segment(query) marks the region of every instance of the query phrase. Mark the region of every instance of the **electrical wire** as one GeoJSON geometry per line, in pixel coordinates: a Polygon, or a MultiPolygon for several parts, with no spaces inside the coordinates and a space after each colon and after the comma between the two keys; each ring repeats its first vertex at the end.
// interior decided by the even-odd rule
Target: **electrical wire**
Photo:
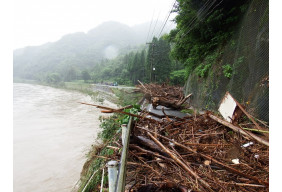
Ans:
{"type": "Polygon", "coordinates": [[[163,26],[159,34],[158,38],[160,38],[162,32],[170,16],[175,5],[177,1],[175,0],[175,1],[169,13],[163,26]]]}
{"type": "MultiPolygon", "coordinates": [[[[195,27],[197,23],[195,24],[197,17],[199,17],[203,15],[207,12],[209,11],[209,10],[213,5],[216,1],[217,0],[213,0],[213,2],[209,3],[211,0],[208,0],[198,11],[196,15],[194,16],[192,20],[188,25],[185,30],[189,29],[189,32],[195,27]],[[208,7],[208,8],[205,7],[209,6],[208,7]]],[[[181,38],[188,34],[189,33],[185,33],[184,35],[184,32],[181,36],[181,38]]]]}
{"type": "MultiPolygon", "coordinates": [[[[169,10],[163,21],[163,24],[161,25],[165,25],[165,21],[168,16],[169,18],[169,16],[172,11],[173,10],[169,10]]],[[[169,6],[173,8],[175,3],[177,2],[172,2],[171,6],[169,6]]]]}
{"type": "Polygon", "coordinates": [[[154,10],[152,18],[150,23],[149,30],[147,34],[146,43],[148,40],[149,35],[151,28],[151,26],[153,21],[155,10],[154,10]]]}
{"type": "Polygon", "coordinates": [[[155,29],[158,22],[161,11],[160,11],[157,18],[154,28],[152,32],[151,39],[153,39],[154,35],[153,37],[155,29]]]}
{"type": "MultiPolygon", "coordinates": [[[[203,11],[204,13],[205,9],[208,5],[210,1],[213,1],[211,0],[207,0],[209,1],[205,1],[207,2],[199,9],[197,13],[192,19],[190,23],[188,25],[186,29],[187,29],[193,24],[197,17],[198,14],[199,17],[202,13],[203,11]]],[[[209,5],[210,6],[212,3],[209,5]]]]}
{"type": "MultiPolygon", "coordinates": [[[[213,9],[206,14],[201,20],[205,19],[213,10],[223,2],[223,0],[220,1],[222,2],[220,2],[214,7],[213,8],[213,9]]],[[[188,31],[189,32],[187,32],[180,37],[183,37],[190,33],[196,26],[196,23],[195,25],[191,27],[188,31]]],[[[216,1],[216,0],[210,5],[210,6],[207,10],[207,11],[213,6],[216,1]]]]}

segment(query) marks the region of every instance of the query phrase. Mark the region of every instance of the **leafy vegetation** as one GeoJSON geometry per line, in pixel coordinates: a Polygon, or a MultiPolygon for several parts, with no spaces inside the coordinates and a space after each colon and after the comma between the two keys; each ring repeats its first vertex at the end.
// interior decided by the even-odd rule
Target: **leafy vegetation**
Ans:
{"type": "MultiPolygon", "coordinates": [[[[82,191],[89,179],[94,174],[85,191],[92,191],[98,188],[102,178],[102,168],[104,168],[108,160],[96,156],[100,156],[109,157],[113,154],[114,150],[106,147],[106,146],[111,144],[115,142],[120,138],[121,134],[121,124],[127,124],[129,120],[129,116],[121,114],[115,114],[109,117],[100,117],[101,122],[100,126],[102,130],[98,135],[98,139],[103,141],[103,145],[98,145],[92,146],[91,150],[88,154],[88,161],[84,165],[81,176],[81,183],[78,191],[82,191]]],[[[136,113],[141,110],[139,105],[134,105],[133,108],[124,110],[127,112],[138,114],[136,113]]],[[[108,183],[108,178],[106,173],[104,176],[104,184],[107,185],[108,183]]]]}
{"type": "Polygon", "coordinates": [[[183,66],[181,63],[174,60],[170,57],[170,49],[171,45],[166,38],[153,38],[152,42],[148,48],[141,46],[139,50],[130,52],[124,55],[120,55],[116,58],[111,60],[103,60],[91,71],[93,83],[117,82],[118,84],[133,85],[138,84],[138,80],[146,83],[153,82],[169,82],[172,84],[183,84],[185,79],[185,75],[182,70],[183,66]],[[169,79],[171,75],[172,79],[169,79]]]}
{"type": "Polygon", "coordinates": [[[224,76],[228,78],[231,78],[233,72],[233,68],[229,65],[231,64],[227,64],[222,66],[223,70],[224,76]]]}
{"type": "Polygon", "coordinates": [[[213,62],[207,61],[208,60],[214,60],[220,56],[220,54],[214,54],[214,51],[219,47],[224,45],[230,38],[236,25],[240,19],[240,15],[246,11],[248,1],[241,0],[239,1],[226,1],[216,2],[217,4],[212,11],[207,11],[205,7],[206,0],[177,0],[177,5],[174,11],[178,13],[175,19],[177,25],[176,29],[171,31],[168,38],[173,45],[171,53],[174,59],[178,60],[184,64],[188,74],[195,70],[196,74],[201,77],[205,77],[213,62]]]}

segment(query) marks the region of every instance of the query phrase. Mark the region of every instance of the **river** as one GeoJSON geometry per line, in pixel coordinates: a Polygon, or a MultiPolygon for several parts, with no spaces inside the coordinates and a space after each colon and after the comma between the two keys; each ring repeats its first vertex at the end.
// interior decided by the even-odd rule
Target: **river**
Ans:
{"type": "MultiPolygon", "coordinates": [[[[45,86],[28,84],[14,83],[13,86],[13,176],[14,185],[13,183],[14,192],[69,192],[79,179],[81,170],[86,159],[86,155],[92,144],[96,142],[96,137],[99,130],[99,121],[98,119],[101,114],[97,108],[77,103],[84,102],[93,103],[90,97],[78,92],[63,90],[45,86]]],[[[104,105],[111,106],[115,106],[107,101],[104,105]]]]}

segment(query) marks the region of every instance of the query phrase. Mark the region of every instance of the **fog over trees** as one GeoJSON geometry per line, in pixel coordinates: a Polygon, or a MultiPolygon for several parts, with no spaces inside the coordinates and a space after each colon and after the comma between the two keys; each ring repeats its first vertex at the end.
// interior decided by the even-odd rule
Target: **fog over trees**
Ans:
{"type": "MultiPolygon", "coordinates": [[[[106,79],[111,76],[112,72],[109,72],[108,68],[104,65],[111,60],[116,59],[115,63],[119,63],[117,57],[127,54],[132,51],[135,53],[139,50],[145,48],[146,39],[148,36],[149,22],[131,27],[114,21],[109,21],[102,24],[91,30],[86,33],[80,32],[65,35],[59,40],[55,42],[46,44],[39,46],[32,46],[14,50],[14,77],[16,78],[29,79],[52,82],[53,81],[70,81],[78,79],[84,79],[85,75],[85,71],[90,74],[91,78],[87,80],[106,79]],[[100,74],[96,77],[93,75],[103,68],[103,78],[100,74]]],[[[156,25],[156,31],[159,31],[163,22],[159,21],[156,25]]],[[[128,69],[120,70],[124,72],[118,76],[126,75],[128,69]]],[[[145,50],[143,50],[142,62],[145,63],[145,50]]]]}

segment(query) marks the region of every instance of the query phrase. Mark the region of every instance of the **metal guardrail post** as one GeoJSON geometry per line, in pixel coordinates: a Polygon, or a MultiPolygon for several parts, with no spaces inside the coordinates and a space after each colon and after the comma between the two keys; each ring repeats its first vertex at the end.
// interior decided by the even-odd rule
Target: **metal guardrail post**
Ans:
{"type": "Polygon", "coordinates": [[[117,180],[118,170],[118,162],[113,160],[107,163],[108,171],[109,188],[109,192],[114,192],[116,187],[117,180]]]}
{"type": "Polygon", "coordinates": [[[117,187],[115,191],[116,192],[124,192],[125,188],[126,170],[127,157],[129,145],[130,132],[132,125],[133,118],[131,117],[130,116],[129,122],[127,126],[124,143],[121,158],[119,170],[119,174],[118,178],[117,187]]]}
{"type": "Polygon", "coordinates": [[[124,146],[126,134],[127,128],[127,124],[123,124],[121,125],[122,131],[122,146],[124,146]]]}

